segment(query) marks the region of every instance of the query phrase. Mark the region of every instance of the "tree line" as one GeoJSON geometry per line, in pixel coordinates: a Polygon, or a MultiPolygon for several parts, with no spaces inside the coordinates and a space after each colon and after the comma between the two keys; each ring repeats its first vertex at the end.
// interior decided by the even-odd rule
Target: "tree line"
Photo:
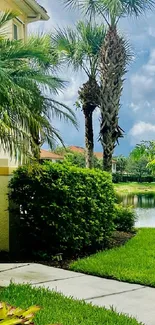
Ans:
{"type": "Polygon", "coordinates": [[[136,181],[140,182],[145,181],[155,181],[155,141],[142,141],[141,143],[136,145],[134,149],[131,152],[128,157],[125,157],[121,155],[115,158],[117,163],[117,173],[114,177],[114,181],[118,182],[125,181],[136,181]]]}

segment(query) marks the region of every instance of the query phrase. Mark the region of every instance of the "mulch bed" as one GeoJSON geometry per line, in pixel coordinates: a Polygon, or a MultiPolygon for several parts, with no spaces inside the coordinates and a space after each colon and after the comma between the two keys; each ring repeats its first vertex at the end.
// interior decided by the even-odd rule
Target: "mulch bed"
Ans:
{"type": "MultiPolygon", "coordinates": [[[[69,259],[66,259],[59,261],[55,259],[53,260],[45,260],[33,258],[29,259],[17,259],[11,256],[10,255],[9,253],[5,252],[0,252],[0,263],[39,263],[44,265],[56,267],[65,269],[69,269],[69,267],[70,263],[76,260],[76,259],[88,256],[88,255],[79,256],[73,257],[69,259]]],[[[109,248],[110,249],[117,247],[119,247],[123,245],[129,240],[136,235],[134,234],[136,233],[130,233],[115,231],[113,235],[110,243],[109,248]]]]}

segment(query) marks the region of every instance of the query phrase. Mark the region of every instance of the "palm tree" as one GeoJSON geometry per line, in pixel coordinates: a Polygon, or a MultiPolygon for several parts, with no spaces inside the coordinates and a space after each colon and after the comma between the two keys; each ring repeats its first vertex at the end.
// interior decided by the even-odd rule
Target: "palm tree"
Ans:
{"type": "Polygon", "coordinates": [[[93,168],[93,152],[94,148],[93,129],[93,113],[97,106],[98,108],[100,104],[99,95],[100,91],[97,79],[98,74],[100,49],[105,37],[105,30],[103,25],[99,26],[95,24],[79,22],[78,23],[75,29],[68,28],[64,30],[59,29],[52,37],[52,41],[54,42],[57,52],[61,54],[62,61],[68,65],[73,67],[75,71],[81,69],[84,71],[88,78],[88,81],[80,88],[79,93],[79,99],[82,106],[82,110],[84,115],[85,121],[85,138],[86,160],[86,168],[93,168]]]}
{"type": "Polygon", "coordinates": [[[122,130],[118,125],[118,116],[120,105],[120,99],[123,87],[124,74],[126,73],[126,66],[129,59],[128,46],[122,36],[118,32],[118,25],[120,18],[128,16],[135,16],[137,17],[148,9],[151,9],[155,4],[155,0],[64,0],[65,4],[72,7],[79,7],[85,14],[89,15],[91,19],[99,14],[107,26],[107,32],[100,54],[101,91],[101,117],[100,138],[104,151],[104,169],[111,172],[112,159],[112,155],[117,142],[118,142],[119,137],[122,137],[122,130]]]}
{"type": "Polygon", "coordinates": [[[0,92],[0,142],[1,146],[5,151],[9,151],[11,155],[18,156],[20,152],[24,156],[31,152],[38,158],[41,144],[45,141],[52,147],[55,137],[62,141],[58,131],[51,125],[51,117],[56,116],[71,122],[77,127],[75,115],[66,105],[58,102],[55,98],[59,91],[63,89],[65,85],[64,81],[57,77],[55,70],[58,64],[58,58],[51,46],[51,40],[49,35],[45,35],[32,37],[25,43],[21,40],[11,40],[7,39],[4,30],[5,24],[17,15],[11,12],[2,12],[0,15],[0,79],[1,83],[0,92]]]}

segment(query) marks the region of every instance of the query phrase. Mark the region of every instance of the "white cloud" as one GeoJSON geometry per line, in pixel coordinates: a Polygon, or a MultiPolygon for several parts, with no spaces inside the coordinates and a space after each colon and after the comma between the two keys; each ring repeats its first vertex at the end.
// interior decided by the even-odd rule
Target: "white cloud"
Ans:
{"type": "MultiPolygon", "coordinates": [[[[131,75],[130,79],[131,95],[131,102],[130,107],[132,110],[134,114],[134,122],[137,128],[138,127],[144,127],[144,124],[141,124],[137,121],[140,121],[142,117],[145,122],[149,130],[150,130],[149,125],[153,125],[155,122],[155,49],[154,47],[151,51],[147,62],[141,66],[137,72],[131,75]],[[138,126],[137,125],[138,122],[138,126]]],[[[130,137],[132,137],[132,133],[130,133],[130,137]]],[[[132,130],[135,130],[135,126],[134,129],[132,130]]]]}
{"type": "Polygon", "coordinates": [[[143,121],[140,121],[133,125],[133,126],[129,132],[130,142],[133,146],[134,145],[138,143],[143,140],[151,140],[155,139],[155,124],[148,123],[143,121]]]}
{"type": "Polygon", "coordinates": [[[155,90],[155,82],[154,78],[150,75],[148,71],[146,71],[146,75],[145,73],[144,75],[142,70],[140,73],[133,74],[131,77],[132,96],[132,99],[135,101],[143,100],[147,97],[145,96],[150,96],[155,95],[154,88],[155,90]]]}
{"type": "Polygon", "coordinates": [[[155,37],[155,28],[150,26],[148,29],[148,34],[153,37],[155,37]]]}

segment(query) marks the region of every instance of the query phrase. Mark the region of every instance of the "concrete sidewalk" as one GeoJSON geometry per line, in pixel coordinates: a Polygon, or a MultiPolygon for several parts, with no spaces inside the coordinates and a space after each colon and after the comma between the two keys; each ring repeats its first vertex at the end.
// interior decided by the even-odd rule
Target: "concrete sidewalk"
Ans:
{"type": "Polygon", "coordinates": [[[29,283],[33,286],[37,287],[42,286],[62,293],[67,296],[71,296],[78,299],[82,299],[95,305],[109,307],[113,306],[117,312],[121,312],[133,316],[147,325],[155,325],[155,289],[139,285],[120,282],[117,281],[104,279],[93,276],[86,275],[46,266],[39,264],[0,264],[0,286],[8,286],[11,280],[16,283],[29,283]]]}

